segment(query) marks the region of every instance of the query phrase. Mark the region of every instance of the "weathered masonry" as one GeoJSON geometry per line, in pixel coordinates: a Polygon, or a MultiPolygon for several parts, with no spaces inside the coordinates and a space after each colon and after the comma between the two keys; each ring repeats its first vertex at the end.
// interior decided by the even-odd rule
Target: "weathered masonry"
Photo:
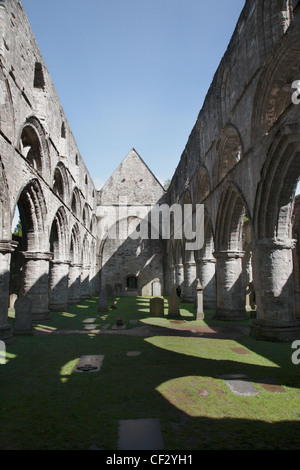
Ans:
{"type": "MultiPolygon", "coordinates": [[[[194,302],[196,293],[196,278],[200,279],[204,292],[204,306],[216,310],[217,318],[230,321],[244,318],[246,291],[253,284],[257,307],[256,318],[253,322],[252,335],[258,339],[285,341],[300,338],[299,199],[294,197],[300,174],[300,106],[292,102],[292,84],[300,78],[300,2],[293,0],[247,0],[227,49],[218,68],[168,189],[164,190],[133,148],[102,189],[97,191],[82,158],[21,4],[19,0],[0,0],[0,302],[0,340],[12,340],[13,330],[8,321],[8,307],[15,297],[23,294],[31,298],[33,321],[48,319],[52,311],[61,310],[99,292],[99,288],[113,288],[118,295],[154,295],[167,294],[179,284],[185,300],[194,302]],[[103,231],[103,208],[118,206],[121,197],[133,206],[147,207],[157,203],[178,204],[203,204],[205,209],[205,242],[202,249],[195,252],[184,250],[185,240],[173,239],[168,240],[134,239],[114,240],[108,236],[110,231],[125,224],[121,216],[103,231]],[[12,235],[16,207],[19,211],[22,229],[18,235],[12,235]]],[[[127,213],[125,227],[137,227],[142,220],[127,213]]]]}

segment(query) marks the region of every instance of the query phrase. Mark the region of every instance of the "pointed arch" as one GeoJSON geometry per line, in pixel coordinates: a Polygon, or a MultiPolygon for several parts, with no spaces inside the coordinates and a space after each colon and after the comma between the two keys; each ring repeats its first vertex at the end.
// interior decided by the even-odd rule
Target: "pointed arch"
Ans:
{"type": "Polygon", "coordinates": [[[258,83],[253,103],[252,124],[252,138],[253,142],[258,138],[267,135],[271,130],[273,126],[288,110],[293,108],[292,97],[292,83],[299,78],[300,66],[300,44],[299,23],[287,32],[281,42],[280,46],[273,55],[269,57],[267,61],[258,83]]]}
{"type": "Polygon", "coordinates": [[[26,121],[22,127],[18,144],[19,150],[28,161],[30,165],[44,177],[48,181],[50,180],[51,168],[51,163],[48,145],[44,129],[40,122],[35,116],[30,116],[26,121]]]}
{"type": "Polygon", "coordinates": [[[249,210],[244,198],[238,188],[232,183],[228,183],[224,189],[220,200],[217,217],[216,228],[216,251],[242,251],[243,245],[243,229],[245,218],[246,217],[250,220],[249,210]]]}
{"type": "Polygon", "coordinates": [[[59,260],[64,261],[68,258],[68,222],[66,212],[64,207],[60,207],[57,212],[55,216],[51,227],[50,236],[50,250],[54,255],[53,259],[55,261],[59,260]]]}
{"type": "Polygon", "coordinates": [[[257,239],[273,238],[276,239],[292,239],[292,217],[294,206],[294,199],[297,183],[300,177],[300,150],[299,125],[291,125],[283,128],[278,132],[274,141],[269,150],[266,161],[262,171],[262,177],[258,187],[255,206],[254,216],[255,226],[255,234],[257,239]]]}
{"type": "Polygon", "coordinates": [[[241,160],[243,155],[243,147],[240,135],[236,127],[230,124],[224,127],[221,132],[217,145],[217,158],[214,167],[214,173],[216,176],[216,184],[224,178],[231,169],[235,166],[237,162],[241,160]]]}
{"type": "Polygon", "coordinates": [[[81,259],[80,242],[81,244],[80,232],[79,227],[77,223],[75,223],[72,228],[71,233],[70,242],[69,257],[71,262],[74,263],[80,263],[81,259]]]}
{"type": "Polygon", "coordinates": [[[4,167],[2,160],[0,155],[0,239],[4,239],[11,240],[11,218],[9,208],[9,190],[4,167]]]}
{"type": "Polygon", "coordinates": [[[70,185],[67,170],[63,162],[59,162],[56,167],[54,171],[53,184],[53,190],[57,196],[59,196],[62,201],[66,203],[68,203],[70,198],[70,185]]]}
{"type": "Polygon", "coordinates": [[[18,201],[18,205],[22,226],[24,250],[33,251],[40,251],[47,250],[49,242],[46,237],[47,217],[47,211],[45,198],[39,182],[37,179],[33,179],[22,190],[18,201]]]}
{"type": "Polygon", "coordinates": [[[79,190],[76,186],[73,190],[71,200],[71,209],[74,215],[78,218],[80,217],[81,211],[81,202],[79,190]]]}

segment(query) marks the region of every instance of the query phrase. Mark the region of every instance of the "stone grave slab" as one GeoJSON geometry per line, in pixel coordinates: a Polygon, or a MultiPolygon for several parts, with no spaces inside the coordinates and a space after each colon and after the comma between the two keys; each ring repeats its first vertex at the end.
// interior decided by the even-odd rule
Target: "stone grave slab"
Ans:
{"type": "Polygon", "coordinates": [[[150,418],[148,419],[122,420],[119,421],[119,427],[118,450],[163,450],[163,438],[161,430],[160,421],[158,418],[150,418]]]}
{"type": "Polygon", "coordinates": [[[138,324],[139,321],[137,320],[130,320],[130,324],[138,324]]]}
{"type": "Polygon", "coordinates": [[[98,328],[100,326],[96,324],[86,324],[84,327],[85,330],[94,330],[98,328]]]}
{"type": "Polygon", "coordinates": [[[168,298],[168,316],[171,318],[175,318],[180,317],[180,309],[179,304],[180,306],[180,300],[175,291],[173,291],[168,298]]]}
{"type": "Polygon", "coordinates": [[[163,317],[164,315],[164,299],[159,297],[155,297],[151,299],[150,300],[150,316],[157,317],[163,317]]]}
{"type": "Polygon", "coordinates": [[[141,352],[139,351],[129,351],[128,353],[127,351],[127,356],[130,357],[135,357],[141,355],[141,352]]]}
{"type": "Polygon", "coordinates": [[[103,313],[108,312],[108,301],[107,294],[106,290],[102,290],[99,295],[98,306],[98,313],[103,313]]]}
{"type": "Polygon", "coordinates": [[[109,325],[111,324],[107,323],[103,325],[102,328],[103,329],[105,330],[109,328],[111,326],[109,325]]]}
{"type": "Polygon", "coordinates": [[[18,334],[22,335],[31,334],[33,333],[32,320],[31,310],[32,308],[32,303],[31,299],[25,296],[19,296],[15,301],[14,307],[15,309],[15,315],[14,334],[18,334]]]}
{"type": "Polygon", "coordinates": [[[73,369],[73,372],[80,373],[98,372],[100,369],[102,365],[104,357],[104,355],[84,355],[80,357],[80,358],[73,369]]]}
{"type": "Polygon", "coordinates": [[[88,318],[84,320],[83,319],[83,323],[94,323],[96,320],[96,318],[88,318]]]}
{"type": "Polygon", "coordinates": [[[230,379],[225,381],[229,388],[231,390],[233,394],[241,396],[254,396],[259,394],[258,390],[249,382],[245,380],[230,379]]]}

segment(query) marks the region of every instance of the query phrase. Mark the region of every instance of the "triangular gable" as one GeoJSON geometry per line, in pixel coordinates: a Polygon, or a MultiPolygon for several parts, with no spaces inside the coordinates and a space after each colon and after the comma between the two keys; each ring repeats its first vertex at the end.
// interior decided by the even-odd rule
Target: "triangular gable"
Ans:
{"type": "Polygon", "coordinates": [[[134,148],[127,154],[127,155],[112,175],[99,192],[98,204],[119,204],[119,197],[127,198],[128,205],[133,204],[155,204],[161,199],[165,192],[163,187],[159,181],[152,172],[134,148]]]}

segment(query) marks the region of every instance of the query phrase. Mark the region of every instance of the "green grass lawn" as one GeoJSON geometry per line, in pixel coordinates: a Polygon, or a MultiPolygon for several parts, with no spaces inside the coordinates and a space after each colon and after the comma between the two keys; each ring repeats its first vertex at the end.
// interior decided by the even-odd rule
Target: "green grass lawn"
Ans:
{"type": "MultiPolygon", "coordinates": [[[[66,312],[54,313],[50,321],[36,325],[36,329],[45,335],[19,336],[7,348],[7,364],[0,365],[1,385],[1,427],[0,448],[13,450],[26,449],[87,449],[92,445],[109,450],[117,450],[119,419],[160,418],[165,450],[248,449],[298,449],[300,433],[300,365],[294,365],[291,360],[292,351],[290,343],[256,342],[249,336],[244,336],[237,341],[212,338],[154,334],[146,337],[113,333],[112,328],[118,317],[122,317],[128,330],[146,325],[173,329],[179,325],[166,318],[149,318],[149,298],[128,298],[118,298],[115,311],[111,309],[105,314],[97,314],[97,298],[90,299],[66,312]],[[230,390],[220,374],[246,374],[249,380],[260,393],[254,396],[236,396],[230,390]],[[100,372],[71,373],[80,355],[105,355],[100,372]],[[83,319],[94,318],[98,329],[109,324],[107,334],[92,332],[83,333],[83,319]],[[268,391],[263,385],[271,379],[281,386],[280,391],[268,391]],[[82,333],[54,334],[61,330],[78,330],[82,333]],[[127,351],[140,351],[141,355],[132,357],[127,356],[127,351]],[[243,347],[249,354],[238,354],[234,349],[243,347]],[[129,320],[139,320],[139,324],[132,324],[129,320]]],[[[195,321],[194,308],[188,304],[181,304],[181,313],[184,326],[230,326],[213,319],[213,312],[206,312],[204,321],[195,321]]],[[[250,326],[253,320],[249,319],[232,325],[250,326]]],[[[14,321],[11,311],[10,322],[14,321]]]]}

